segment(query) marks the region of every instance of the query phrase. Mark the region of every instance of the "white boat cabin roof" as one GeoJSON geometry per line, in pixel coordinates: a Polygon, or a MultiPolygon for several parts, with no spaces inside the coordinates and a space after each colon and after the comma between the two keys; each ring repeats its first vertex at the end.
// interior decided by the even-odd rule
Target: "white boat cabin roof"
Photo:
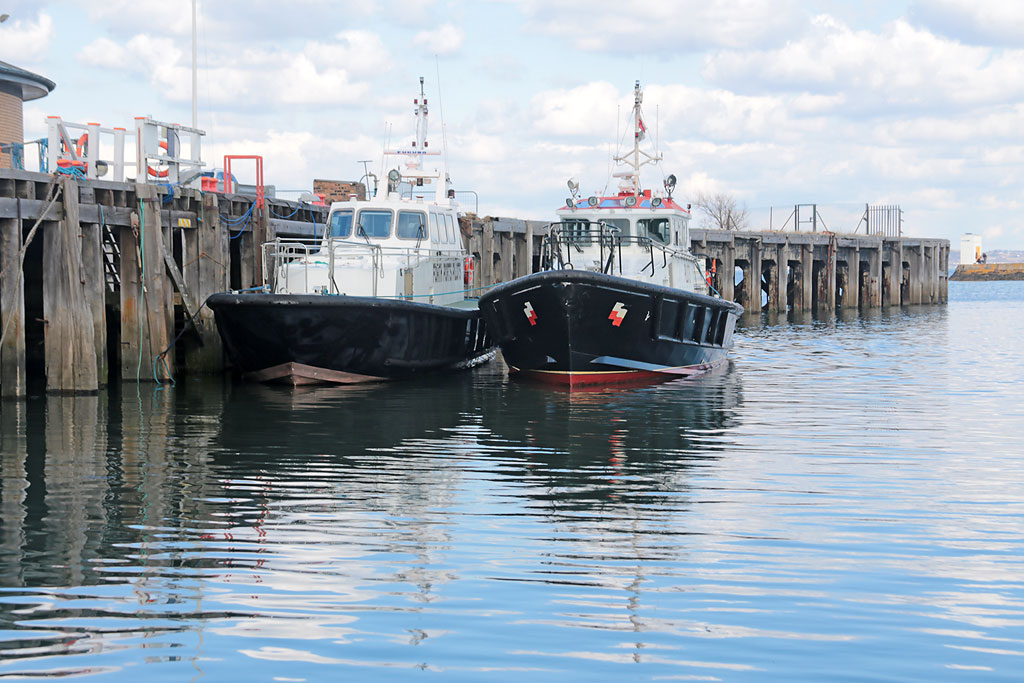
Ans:
{"type": "Polygon", "coordinates": [[[390,198],[363,200],[353,199],[346,202],[335,202],[331,204],[324,237],[345,240],[367,240],[376,244],[407,248],[426,247],[438,249],[462,249],[463,245],[459,230],[456,204],[452,201],[447,204],[440,204],[420,198],[404,199],[393,193],[390,198]]]}

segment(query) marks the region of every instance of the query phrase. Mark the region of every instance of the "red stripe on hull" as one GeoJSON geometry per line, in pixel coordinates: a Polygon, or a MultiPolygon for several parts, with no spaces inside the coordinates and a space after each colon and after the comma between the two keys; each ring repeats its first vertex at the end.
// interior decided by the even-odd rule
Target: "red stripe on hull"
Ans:
{"type": "Polygon", "coordinates": [[[513,376],[571,389],[584,388],[598,388],[609,385],[636,384],[650,383],[703,375],[722,363],[718,362],[704,365],[669,368],[657,371],[635,370],[611,371],[565,371],[521,370],[510,366],[513,376]]]}

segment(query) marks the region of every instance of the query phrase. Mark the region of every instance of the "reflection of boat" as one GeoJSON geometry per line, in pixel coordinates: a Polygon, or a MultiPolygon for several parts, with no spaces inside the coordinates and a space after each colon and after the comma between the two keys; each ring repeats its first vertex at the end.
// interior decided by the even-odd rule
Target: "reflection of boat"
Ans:
{"type": "Polygon", "coordinates": [[[622,179],[619,195],[577,199],[578,183],[569,182],[573,196],[559,212],[561,221],[551,225],[542,252],[542,271],[498,286],[481,296],[480,309],[509,367],[537,378],[571,386],[687,376],[704,373],[725,361],[741,306],[707,294],[708,287],[699,262],[689,251],[688,211],[673,201],[674,175],[665,181],[666,197],[640,188],[639,169],[662,158],[640,149],[646,131],[641,112],[642,93],[638,81],[634,94],[632,151],[615,159],[631,169],[614,175],[622,179]]]}
{"type": "Polygon", "coordinates": [[[326,233],[316,246],[279,239],[264,245],[265,277],[271,292],[216,294],[208,299],[229,357],[237,368],[258,380],[283,380],[293,383],[325,382],[354,383],[470,367],[494,355],[474,301],[465,300],[465,252],[457,217],[457,207],[445,173],[423,169],[423,157],[437,153],[427,151],[426,128],[427,104],[422,92],[416,100],[417,136],[410,149],[385,151],[386,156],[405,158],[405,162],[390,170],[384,196],[331,204],[326,233]],[[433,199],[415,195],[432,185],[433,199]]]}

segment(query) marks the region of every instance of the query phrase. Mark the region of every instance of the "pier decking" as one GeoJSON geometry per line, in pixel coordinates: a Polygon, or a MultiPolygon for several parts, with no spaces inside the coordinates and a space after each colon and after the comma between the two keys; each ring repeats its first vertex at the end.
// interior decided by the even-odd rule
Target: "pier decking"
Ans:
{"type": "MultiPolygon", "coordinates": [[[[25,397],[32,382],[51,393],[89,393],[117,378],[123,381],[166,381],[180,372],[211,373],[224,371],[224,359],[213,316],[202,304],[213,293],[262,285],[260,244],[278,236],[314,239],[326,220],[327,207],[269,199],[262,210],[251,195],[206,192],[169,185],[142,185],[2,169],[0,181],[0,397],[25,397]]],[[[692,250],[713,268],[712,285],[725,298],[740,302],[749,312],[851,309],[946,302],[949,247],[948,240],[790,232],[739,232],[692,229],[692,250]]],[[[469,217],[461,225],[475,265],[471,288],[476,290],[536,271],[547,222],[469,217]]]]}

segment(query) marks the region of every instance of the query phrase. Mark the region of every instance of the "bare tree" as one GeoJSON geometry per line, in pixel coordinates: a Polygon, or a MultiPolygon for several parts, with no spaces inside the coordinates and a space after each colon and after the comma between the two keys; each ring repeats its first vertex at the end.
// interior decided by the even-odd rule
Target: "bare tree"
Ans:
{"type": "Polygon", "coordinates": [[[749,216],[746,208],[739,205],[734,196],[722,193],[710,194],[700,192],[692,202],[704,215],[702,225],[707,228],[725,230],[742,230],[746,228],[749,216]]]}

